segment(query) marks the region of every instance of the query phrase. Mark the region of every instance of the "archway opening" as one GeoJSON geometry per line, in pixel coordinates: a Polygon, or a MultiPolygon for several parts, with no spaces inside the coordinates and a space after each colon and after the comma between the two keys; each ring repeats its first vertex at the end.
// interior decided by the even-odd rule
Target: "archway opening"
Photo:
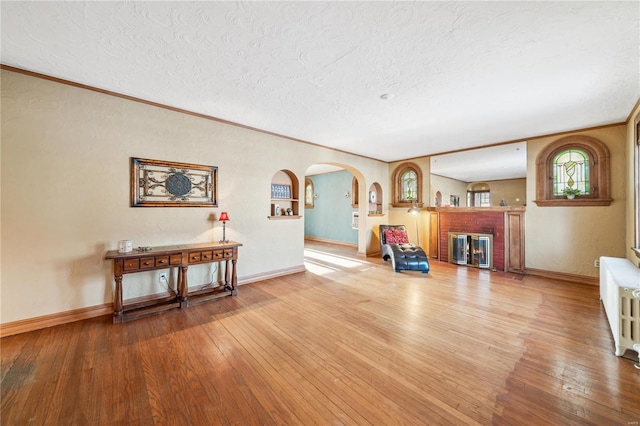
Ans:
{"type": "Polygon", "coordinates": [[[303,216],[305,241],[316,241],[351,246],[359,252],[364,252],[363,235],[368,203],[362,174],[352,167],[344,164],[330,163],[318,163],[308,167],[305,173],[305,207],[303,216]],[[306,202],[309,197],[312,203],[306,202]]]}

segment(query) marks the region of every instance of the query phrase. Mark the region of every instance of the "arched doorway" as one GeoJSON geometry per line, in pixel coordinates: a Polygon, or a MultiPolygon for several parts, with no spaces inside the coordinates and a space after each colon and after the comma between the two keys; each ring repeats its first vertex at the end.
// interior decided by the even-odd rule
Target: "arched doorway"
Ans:
{"type": "Polygon", "coordinates": [[[367,193],[364,189],[364,177],[359,171],[348,165],[333,163],[321,163],[308,166],[304,178],[305,186],[304,190],[305,198],[303,218],[304,224],[304,235],[305,241],[315,240],[338,244],[351,245],[360,253],[365,253],[366,221],[368,202],[367,193]]]}

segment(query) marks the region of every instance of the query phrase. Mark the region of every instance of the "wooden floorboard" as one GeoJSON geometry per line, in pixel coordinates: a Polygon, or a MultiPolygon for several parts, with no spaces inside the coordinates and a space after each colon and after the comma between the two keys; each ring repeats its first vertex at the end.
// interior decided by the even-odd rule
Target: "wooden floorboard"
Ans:
{"type": "Polygon", "coordinates": [[[395,424],[458,425],[640,425],[640,372],[631,360],[614,356],[612,338],[596,286],[537,277],[487,271],[432,261],[430,275],[413,272],[396,273],[379,258],[362,258],[350,247],[307,242],[305,253],[306,272],[240,286],[238,297],[229,297],[116,325],[109,317],[95,318],[0,339],[1,425],[386,425],[395,424]]]}

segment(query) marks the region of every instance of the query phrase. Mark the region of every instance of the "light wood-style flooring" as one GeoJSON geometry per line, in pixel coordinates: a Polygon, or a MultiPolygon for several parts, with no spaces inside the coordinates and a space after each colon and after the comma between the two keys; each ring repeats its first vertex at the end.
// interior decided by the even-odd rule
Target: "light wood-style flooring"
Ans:
{"type": "Polygon", "coordinates": [[[305,253],[307,272],[241,286],[238,295],[117,325],[106,316],[1,339],[1,425],[15,425],[411,425],[638,425],[640,421],[640,372],[631,360],[614,356],[612,339],[596,286],[479,270],[432,261],[430,275],[413,272],[396,273],[378,258],[359,258],[352,249],[310,242],[305,253]]]}

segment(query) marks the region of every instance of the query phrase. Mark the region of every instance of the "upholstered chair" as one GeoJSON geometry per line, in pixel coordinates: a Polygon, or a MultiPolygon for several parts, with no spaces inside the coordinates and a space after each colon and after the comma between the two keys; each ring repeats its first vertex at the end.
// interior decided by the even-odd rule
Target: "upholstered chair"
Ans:
{"type": "Polygon", "coordinates": [[[425,274],[429,272],[429,264],[427,256],[424,250],[419,246],[409,243],[405,225],[379,225],[381,250],[382,259],[385,261],[391,260],[392,266],[395,272],[399,272],[403,270],[420,271],[425,274]]]}

